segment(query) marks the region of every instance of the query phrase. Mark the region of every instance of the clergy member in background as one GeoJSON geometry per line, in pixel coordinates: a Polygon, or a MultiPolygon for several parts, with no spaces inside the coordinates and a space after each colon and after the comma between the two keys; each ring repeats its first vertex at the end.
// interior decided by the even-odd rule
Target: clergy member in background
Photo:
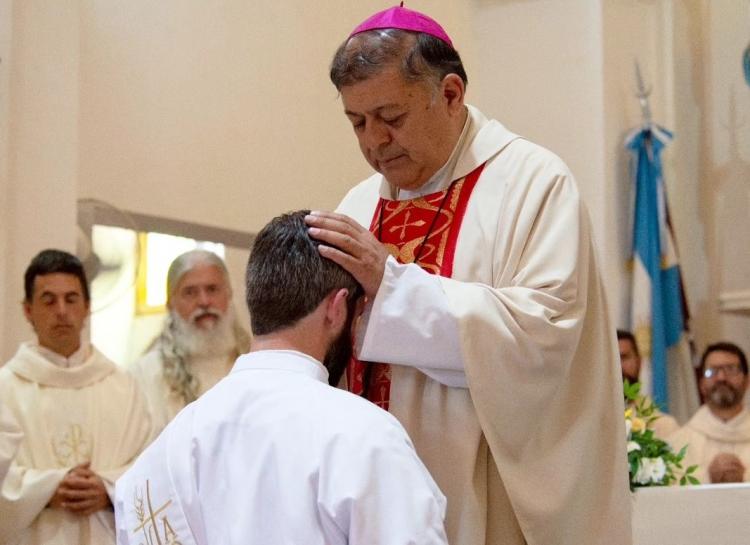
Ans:
{"type": "Polygon", "coordinates": [[[240,324],[231,305],[232,291],[226,267],[222,259],[215,254],[205,250],[193,250],[179,256],[171,263],[167,276],[167,298],[168,315],[162,332],[152,349],[132,365],[130,370],[138,380],[146,395],[152,417],[154,437],[186,405],[199,397],[228,373],[237,357],[248,350],[250,345],[249,336],[240,324]]]}
{"type": "Polygon", "coordinates": [[[416,454],[406,433],[395,418],[361,398],[332,387],[349,361],[352,348],[352,324],[362,308],[362,290],[354,278],[335,263],[321,257],[306,230],[303,211],[274,218],[257,236],[247,267],[247,302],[252,318],[253,348],[238,359],[230,375],[180,413],[117,484],[118,544],[151,542],[209,545],[255,544],[356,545],[438,545],[447,543],[443,526],[445,499],[416,454]]]}
{"type": "Polygon", "coordinates": [[[748,367],[746,355],[737,345],[727,342],[718,342],[707,347],[701,359],[701,375],[699,387],[705,402],[687,424],[669,438],[670,442],[676,450],[688,444],[686,456],[682,463],[683,467],[699,465],[695,475],[702,483],[742,482],[749,480],[747,469],[750,465],[750,413],[744,405],[743,399],[748,387],[748,367]]]}
{"type": "MultiPolygon", "coordinates": [[[[631,384],[640,382],[641,358],[635,337],[630,331],[617,329],[617,334],[623,383],[626,379],[631,384]]],[[[662,412],[657,408],[655,408],[654,416],[658,418],[649,424],[649,426],[658,438],[665,439],[680,428],[676,420],[670,415],[662,412]]]]}
{"type": "Polygon", "coordinates": [[[37,336],[36,342],[23,343],[15,355],[0,371],[0,397],[23,432],[23,438],[3,485],[0,497],[0,544],[102,545],[115,543],[113,510],[114,482],[147,444],[150,428],[147,407],[136,381],[80,337],[89,312],[90,302],[88,286],[82,265],[76,257],[63,251],[45,250],[36,256],[26,270],[24,311],[37,336]]]}
{"type": "Polygon", "coordinates": [[[8,471],[11,463],[16,454],[18,446],[23,436],[22,432],[8,408],[3,403],[0,398],[0,486],[1,486],[8,471]]]}
{"type": "Polygon", "coordinates": [[[339,263],[360,281],[369,300],[361,328],[361,360],[350,369],[347,386],[395,415],[411,435],[418,453],[448,498],[446,525],[449,541],[461,545],[500,544],[619,545],[631,542],[622,388],[614,334],[604,294],[588,216],[574,180],[566,165],[554,154],[514,134],[464,102],[467,78],[459,56],[444,28],[425,15],[399,6],[374,15],[356,28],[335,53],[330,72],[363,155],[377,173],[352,189],[342,202],[338,214],[318,212],[308,218],[312,236],[322,241],[321,254],[339,263]]]}

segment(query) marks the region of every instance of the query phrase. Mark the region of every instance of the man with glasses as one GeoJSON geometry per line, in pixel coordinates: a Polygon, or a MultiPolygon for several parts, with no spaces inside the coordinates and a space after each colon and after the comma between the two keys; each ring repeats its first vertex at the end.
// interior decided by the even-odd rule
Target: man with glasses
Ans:
{"type": "Polygon", "coordinates": [[[698,464],[696,477],[704,483],[742,482],[747,479],[746,468],[750,463],[750,414],[744,405],[743,399],[748,386],[748,368],[746,356],[737,345],[727,342],[718,342],[707,347],[701,359],[701,375],[699,387],[705,403],[684,427],[669,438],[675,449],[687,444],[688,448],[683,467],[698,464]]]}

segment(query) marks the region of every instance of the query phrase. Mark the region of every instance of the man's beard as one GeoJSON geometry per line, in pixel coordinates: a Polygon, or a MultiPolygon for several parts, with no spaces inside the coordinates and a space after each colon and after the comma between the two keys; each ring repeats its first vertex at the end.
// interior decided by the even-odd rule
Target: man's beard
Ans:
{"type": "Polygon", "coordinates": [[[236,349],[236,342],[233,329],[234,317],[234,309],[230,306],[224,313],[213,307],[195,310],[186,321],[176,312],[172,312],[172,317],[174,324],[174,338],[176,346],[187,355],[195,357],[219,356],[229,354],[236,349]],[[198,319],[208,314],[217,318],[211,327],[205,329],[195,325],[198,319]]]}
{"type": "Polygon", "coordinates": [[[630,384],[633,384],[639,381],[639,377],[635,376],[629,375],[623,372],[622,375],[623,382],[626,380],[628,380],[630,384]]]}
{"type": "Polygon", "coordinates": [[[329,372],[329,377],[328,381],[331,386],[337,386],[351,359],[353,352],[352,325],[354,317],[354,305],[349,305],[346,323],[338,337],[331,343],[324,358],[323,364],[329,372]]]}
{"type": "Polygon", "coordinates": [[[727,383],[716,383],[708,392],[707,397],[710,403],[715,407],[724,409],[731,408],[742,402],[743,396],[743,392],[739,389],[727,383]]]}

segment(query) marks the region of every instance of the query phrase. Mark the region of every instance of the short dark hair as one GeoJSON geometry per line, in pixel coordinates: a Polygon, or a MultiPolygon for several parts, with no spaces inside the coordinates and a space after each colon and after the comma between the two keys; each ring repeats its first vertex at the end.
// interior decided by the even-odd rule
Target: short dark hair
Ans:
{"type": "Polygon", "coordinates": [[[84,268],[80,260],[73,255],[67,252],[55,249],[46,249],[37,254],[32,260],[26,270],[24,276],[25,302],[31,302],[33,297],[34,282],[36,277],[56,273],[70,274],[78,278],[80,282],[84,299],[86,302],[90,302],[90,296],[88,284],[84,268]]]}
{"type": "Polygon", "coordinates": [[[617,337],[618,341],[621,340],[628,340],[633,347],[636,356],[640,357],[639,349],[637,344],[636,339],[632,332],[625,330],[617,329],[617,337]]]}
{"type": "Polygon", "coordinates": [[[378,73],[387,66],[397,63],[405,80],[410,81],[430,81],[436,85],[448,74],[457,74],[466,85],[468,81],[467,76],[458,52],[445,42],[429,34],[397,29],[376,29],[357,34],[343,42],[335,53],[330,69],[330,79],[339,91],[344,87],[367,79],[378,73]]]}
{"type": "Polygon", "coordinates": [[[334,262],[321,256],[318,250],[319,243],[310,237],[304,219],[310,210],[301,210],[281,215],[270,221],[256,236],[246,269],[246,299],[251,318],[252,331],[254,335],[265,335],[292,326],[313,311],[327,295],[336,289],[349,289],[348,301],[353,302],[363,294],[363,289],[350,273],[334,262]]]}
{"type": "Polygon", "coordinates": [[[700,365],[700,372],[702,373],[705,369],[705,363],[708,356],[714,352],[726,352],[737,356],[740,362],[741,369],[744,375],[748,375],[748,365],[746,356],[740,347],[735,344],[730,342],[723,341],[708,345],[702,354],[700,365]]]}

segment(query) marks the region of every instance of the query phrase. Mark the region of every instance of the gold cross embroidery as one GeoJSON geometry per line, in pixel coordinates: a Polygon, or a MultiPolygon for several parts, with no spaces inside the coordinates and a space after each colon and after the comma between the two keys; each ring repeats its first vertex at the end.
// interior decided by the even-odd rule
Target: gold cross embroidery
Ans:
{"type": "Polygon", "coordinates": [[[51,443],[53,452],[58,463],[61,467],[65,467],[80,464],[87,461],[90,461],[92,452],[92,441],[78,424],[72,424],[68,431],[64,432],[59,439],[52,438],[51,443]]]}
{"type": "Polygon", "coordinates": [[[408,227],[420,227],[424,226],[426,222],[423,220],[418,220],[414,222],[409,223],[409,220],[411,211],[407,210],[405,214],[404,222],[402,225],[394,226],[389,228],[389,232],[393,233],[395,231],[400,230],[400,240],[403,240],[405,236],[405,232],[408,227]]]}
{"type": "Polygon", "coordinates": [[[146,480],[146,504],[144,507],[144,499],[137,489],[134,494],[134,507],[138,521],[141,523],[133,530],[133,534],[137,534],[141,530],[145,541],[145,545],[181,545],[177,535],[166,515],[158,516],[167,509],[172,502],[171,498],[155,510],[153,507],[151,497],[149,480],[146,480]]]}

